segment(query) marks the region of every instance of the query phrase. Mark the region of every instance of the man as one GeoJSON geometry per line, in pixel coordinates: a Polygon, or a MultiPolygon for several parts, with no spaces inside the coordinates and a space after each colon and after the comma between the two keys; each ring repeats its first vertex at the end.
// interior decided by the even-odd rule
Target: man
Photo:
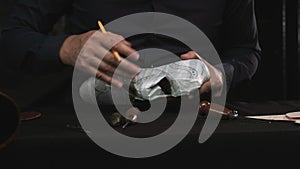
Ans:
{"type": "MultiPolygon", "coordinates": [[[[6,44],[9,49],[12,56],[18,60],[18,64],[23,65],[28,63],[31,67],[35,65],[47,65],[51,64],[56,68],[66,65],[74,66],[77,60],[81,69],[90,73],[95,74],[104,81],[118,87],[122,87],[122,82],[112,78],[110,73],[114,72],[118,62],[111,52],[105,55],[108,46],[113,43],[116,43],[113,49],[121,54],[125,57],[131,55],[135,61],[140,57],[136,51],[143,48],[164,44],[172,52],[176,53],[183,59],[190,59],[197,58],[195,52],[189,50],[159,35],[147,35],[139,36],[138,39],[126,40],[119,35],[114,33],[102,33],[98,31],[98,26],[96,21],[100,18],[105,23],[126,15],[142,12],[147,12],[151,11],[169,13],[184,18],[194,24],[204,32],[216,48],[222,60],[225,74],[222,74],[215,65],[211,65],[207,62],[211,75],[211,79],[201,87],[200,93],[208,93],[213,87],[220,91],[225,81],[229,88],[234,88],[244,82],[250,80],[255,73],[259,62],[260,54],[254,9],[254,0],[188,0],[184,1],[178,0],[113,0],[101,1],[87,0],[83,1],[79,0],[18,0],[14,9],[2,33],[6,44]],[[85,48],[85,42],[93,35],[100,44],[93,53],[101,53],[97,56],[93,55],[78,58],[80,51],[85,48]],[[59,18],[65,14],[66,25],[65,34],[54,36],[47,35],[59,18]],[[99,65],[95,65],[102,57],[103,61],[99,65]]],[[[138,73],[141,69],[133,63],[126,61],[126,66],[125,76],[138,73]]]]}
{"type": "MultiPolygon", "coordinates": [[[[11,8],[14,2],[14,0],[8,0],[4,1],[0,1],[0,31],[2,31],[4,20],[6,19],[5,16],[7,16],[7,15],[11,8]]],[[[0,75],[3,76],[3,72],[2,74],[1,72],[5,70],[4,68],[5,66],[6,65],[2,63],[4,62],[3,58],[0,58],[0,71],[0,75]]],[[[2,41],[1,39],[2,35],[0,33],[0,52],[1,50],[3,55],[2,41]]]]}

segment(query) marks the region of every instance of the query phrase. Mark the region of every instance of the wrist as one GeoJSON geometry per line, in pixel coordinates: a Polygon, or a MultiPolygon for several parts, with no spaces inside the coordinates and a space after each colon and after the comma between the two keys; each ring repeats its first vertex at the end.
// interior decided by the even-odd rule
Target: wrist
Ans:
{"type": "Polygon", "coordinates": [[[72,61],[71,60],[72,56],[78,55],[80,50],[80,46],[77,44],[80,44],[80,41],[78,41],[77,35],[72,35],[67,38],[66,38],[61,47],[59,53],[59,58],[63,64],[69,65],[73,65],[72,61]]]}

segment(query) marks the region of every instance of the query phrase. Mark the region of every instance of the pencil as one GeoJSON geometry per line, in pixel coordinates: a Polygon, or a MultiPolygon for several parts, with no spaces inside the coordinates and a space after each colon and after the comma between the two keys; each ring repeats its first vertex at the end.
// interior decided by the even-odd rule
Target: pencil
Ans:
{"type": "MultiPolygon", "coordinates": [[[[112,52],[115,57],[119,62],[120,60],[121,62],[122,58],[118,52],[113,50],[112,51],[112,52]]],[[[101,21],[98,21],[98,25],[100,29],[103,33],[106,33],[106,31],[101,21]]]]}

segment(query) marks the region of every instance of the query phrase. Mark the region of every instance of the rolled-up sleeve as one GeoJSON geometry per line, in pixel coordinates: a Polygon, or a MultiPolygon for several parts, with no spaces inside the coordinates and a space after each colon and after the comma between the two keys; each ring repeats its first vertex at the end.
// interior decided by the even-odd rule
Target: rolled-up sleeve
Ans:
{"type": "Polygon", "coordinates": [[[234,88],[243,83],[244,82],[249,82],[255,74],[259,65],[260,61],[261,50],[259,44],[258,33],[254,5],[254,0],[228,0],[227,7],[226,6],[224,21],[222,29],[222,39],[223,47],[220,53],[223,63],[224,69],[226,76],[227,87],[234,88]]]}
{"type": "Polygon", "coordinates": [[[11,13],[7,19],[2,31],[3,41],[9,55],[4,57],[10,57],[6,59],[13,63],[15,67],[20,68],[24,67],[32,69],[38,69],[50,64],[52,67],[64,67],[59,58],[59,51],[62,44],[68,36],[67,34],[57,35],[50,35],[49,32],[51,32],[55,24],[62,15],[66,12],[71,4],[71,0],[17,0],[15,5],[11,13]]]}

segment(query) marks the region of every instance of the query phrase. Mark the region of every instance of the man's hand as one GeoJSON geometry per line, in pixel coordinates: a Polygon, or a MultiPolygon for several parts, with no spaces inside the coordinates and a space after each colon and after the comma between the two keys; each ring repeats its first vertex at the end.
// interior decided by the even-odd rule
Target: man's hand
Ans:
{"type": "Polygon", "coordinates": [[[114,56],[111,51],[112,50],[116,51],[125,56],[130,56],[130,59],[134,60],[138,60],[139,56],[135,50],[131,48],[131,44],[125,40],[119,35],[114,34],[109,32],[105,33],[98,31],[94,30],[83,34],[77,35],[73,35],[67,38],[64,42],[60,50],[59,56],[62,62],[67,65],[75,66],[76,62],[79,68],[92,74],[96,74],[97,77],[106,82],[120,88],[124,85],[122,82],[111,77],[115,73],[123,77],[129,78],[133,78],[136,74],[140,72],[140,68],[132,63],[123,58],[122,65],[114,56]],[[120,64],[120,69],[115,69],[119,66],[120,64]]]}
{"type": "Polygon", "coordinates": [[[199,59],[204,62],[205,65],[207,66],[210,73],[210,80],[204,83],[200,89],[200,94],[206,93],[211,91],[212,87],[214,90],[214,96],[217,97],[221,95],[223,88],[223,75],[221,71],[217,69],[209,63],[206,61],[193,51],[188,52],[188,53],[181,55],[181,57],[183,60],[194,59],[199,59]]]}

